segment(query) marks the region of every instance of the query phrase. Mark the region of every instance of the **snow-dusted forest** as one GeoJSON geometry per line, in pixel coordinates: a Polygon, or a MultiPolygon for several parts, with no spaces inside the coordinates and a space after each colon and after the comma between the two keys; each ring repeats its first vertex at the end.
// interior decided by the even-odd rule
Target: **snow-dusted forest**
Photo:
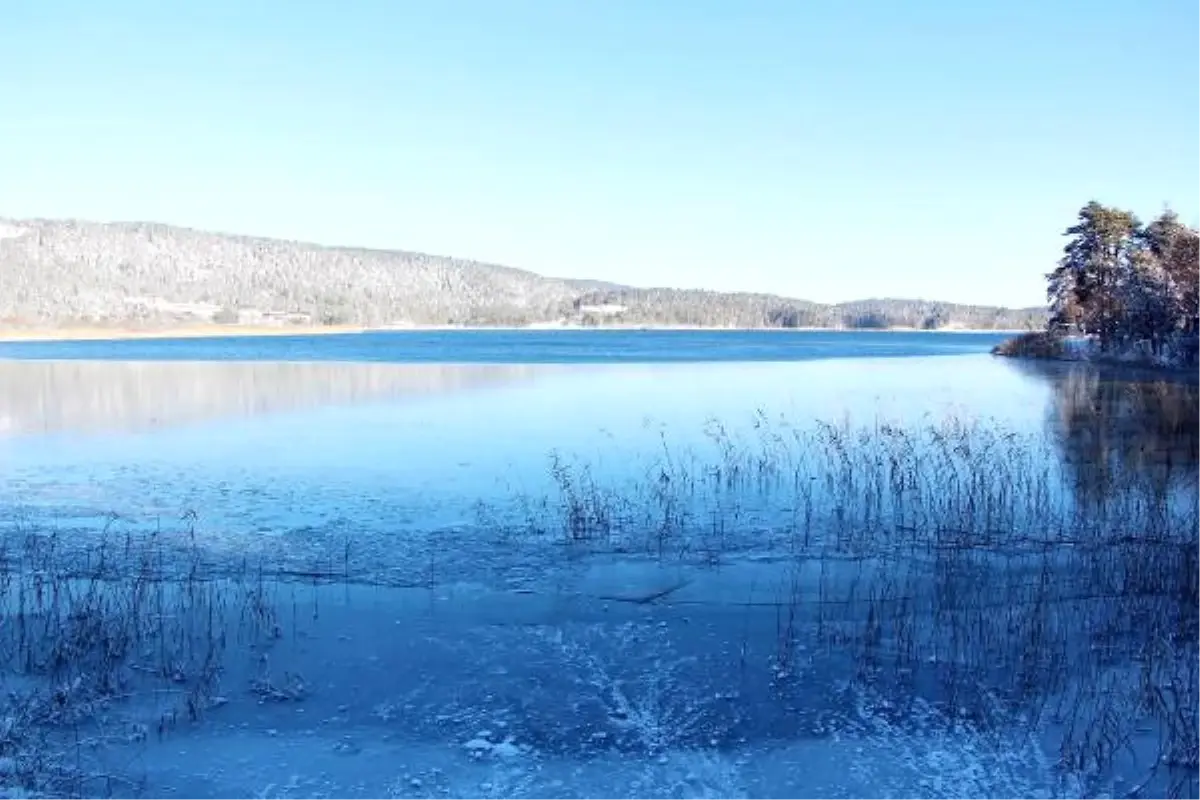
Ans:
{"type": "Polygon", "coordinates": [[[503,266],[411,252],[344,248],[213,233],[151,223],[100,223],[52,220],[0,221],[0,324],[7,326],[104,325],[165,325],[203,322],[236,323],[403,325],[407,324],[522,325],[542,323],[759,327],[937,328],[1032,329],[1045,323],[1044,309],[1009,309],[923,301],[885,299],[826,305],[771,295],[633,288],[585,280],[561,280],[503,266]]]}
{"type": "Polygon", "coordinates": [[[1093,358],[1151,362],[1177,366],[1195,365],[1198,357],[1197,334],[1200,329],[1200,272],[1200,234],[1168,210],[1144,226],[1133,213],[1093,202],[1081,208],[1077,222],[1065,231],[1068,241],[1058,266],[1047,276],[1051,314],[1045,331],[1029,333],[998,348],[999,354],[1057,358],[1093,358]]]}

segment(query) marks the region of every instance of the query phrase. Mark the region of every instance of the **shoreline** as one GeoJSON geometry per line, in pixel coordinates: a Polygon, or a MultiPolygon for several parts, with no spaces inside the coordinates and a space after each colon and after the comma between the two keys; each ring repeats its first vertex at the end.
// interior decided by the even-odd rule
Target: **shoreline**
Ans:
{"type": "Polygon", "coordinates": [[[458,331],[531,332],[578,331],[633,331],[752,332],[907,333],[1020,334],[1021,330],[950,328],[928,330],[904,327],[865,329],[809,327],[789,328],[653,325],[622,325],[600,326],[561,325],[492,326],[428,325],[405,325],[372,327],[351,325],[309,325],[287,326],[255,325],[221,325],[213,324],[160,328],[112,328],[77,326],[54,328],[0,328],[0,343],[13,343],[154,340],[212,338],[245,338],[295,336],[324,336],[372,333],[385,333],[458,331]]]}
{"type": "Polygon", "coordinates": [[[361,326],[293,326],[247,325],[214,325],[192,325],[169,328],[114,328],[92,327],[31,328],[0,328],[0,342],[10,343],[29,342],[111,341],[210,338],[340,335],[368,332],[372,329],[361,326]]]}
{"type": "Polygon", "coordinates": [[[991,350],[993,356],[1023,362],[1044,363],[1083,364],[1098,367],[1139,370],[1160,374],[1196,374],[1194,359],[1175,360],[1161,357],[1145,351],[1139,351],[1136,347],[1110,352],[1101,351],[1095,341],[1086,336],[1074,335],[1056,335],[1041,330],[1025,336],[1020,336],[1004,341],[991,350]]]}

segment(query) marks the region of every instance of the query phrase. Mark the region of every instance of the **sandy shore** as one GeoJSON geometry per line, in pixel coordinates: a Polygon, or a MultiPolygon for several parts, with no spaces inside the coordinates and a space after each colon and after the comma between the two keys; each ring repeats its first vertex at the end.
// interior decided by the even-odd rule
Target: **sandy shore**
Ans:
{"type": "Polygon", "coordinates": [[[0,341],[81,341],[147,339],[227,337],[242,336],[304,336],[361,333],[367,329],[359,326],[254,326],[242,325],[193,325],[179,327],[150,329],[83,327],[0,329],[0,341]]]}
{"type": "MultiPolygon", "coordinates": [[[[715,331],[742,332],[746,331],[860,333],[865,332],[896,333],[919,332],[913,328],[893,328],[868,331],[833,328],[737,328],[695,326],[643,325],[601,326],[551,325],[470,327],[445,325],[413,326],[394,326],[375,328],[342,325],[324,326],[217,325],[213,324],[148,329],[85,327],[39,328],[0,328],[0,342],[73,341],[106,341],[147,339],[339,335],[372,332],[404,332],[468,330],[515,331],[637,331],[641,330],[664,331],[715,331]]],[[[924,332],[935,333],[970,333],[1015,334],[1023,331],[962,329],[949,328],[924,332]]]]}

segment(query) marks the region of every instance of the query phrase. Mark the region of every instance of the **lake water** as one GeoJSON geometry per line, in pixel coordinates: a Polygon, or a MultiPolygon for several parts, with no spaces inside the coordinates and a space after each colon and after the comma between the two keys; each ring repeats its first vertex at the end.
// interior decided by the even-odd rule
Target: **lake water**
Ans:
{"type": "Polygon", "coordinates": [[[52,517],[65,527],[106,525],[114,512],[127,524],[156,526],[195,510],[209,545],[239,552],[282,538],[297,553],[340,552],[347,535],[385,560],[404,561],[414,534],[474,526],[481,503],[504,510],[518,496],[544,497],[554,492],[550,454],[586,463],[597,477],[639,476],[667,448],[705,461],[714,457],[709,427],[716,420],[734,435],[749,433],[762,416],[805,429],[819,420],[836,423],[929,425],[945,419],[990,420],[1018,432],[1041,432],[1053,407],[1055,378],[987,355],[999,334],[594,332],[402,333],[328,337],[16,344],[0,346],[0,378],[5,405],[0,411],[1,501],[23,512],[52,517]]]}
{"type": "Polygon", "coordinates": [[[277,361],[324,361],[406,363],[559,363],[772,362],[834,358],[969,354],[985,351],[1008,336],[994,333],[882,333],[678,330],[597,331],[571,330],[420,331],[382,332],[334,336],[282,336],[63,342],[0,342],[0,357],[51,359],[277,361]]]}
{"type": "Polygon", "coordinates": [[[1052,391],[1048,382],[985,355],[999,336],[974,334],[598,333],[404,333],[329,337],[62,343],[0,345],[0,355],[41,360],[0,362],[6,407],[0,410],[0,454],[6,466],[4,500],[52,507],[62,514],[115,512],[134,520],[204,508],[204,522],[226,535],[318,527],[349,516],[364,529],[438,527],[466,522],[478,501],[497,501],[518,491],[545,492],[551,450],[595,459],[620,469],[669,443],[679,448],[698,445],[710,419],[741,430],[760,412],[800,423],[849,417],[861,422],[953,416],[993,417],[1025,430],[1042,427],[1052,391]]]}
{"type": "MultiPolygon", "coordinates": [[[[989,601],[1020,607],[1032,574],[1063,571],[1063,592],[1099,563],[1077,545],[1123,521],[1171,541],[1171,565],[1194,550],[1194,538],[1176,543],[1195,508],[1197,401],[1195,380],[993,358],[995,334],[621,331],[451,331],[332,336],[0,344],[0,507],[9,533],[52,529],[69,549],[87,550],[104,531],[188,538],[217,572],[250,559],[278,574],[341,575],[340,587],[312,585],[300,603],[323,611],[296,615],[295,587],[279,576],[277,596],[291,595],[293,630],[273,655],[319,686],[303,704],[229,704],[212,720],[176,733],[146,756],[149,785],[162,794],[589,796],[1072,794],[1132,785],[1149,773],[1153,744],[1139,738],[1120,767],[1059,769],[1064,740],[1088,750],[1058,722],[1030,729],[1012,692],[1029,616],[988,618],[989,601]],[[972,593],[972,615],[943,609],[951,587],[972,593]],[[988,554],[929,560],[950,538],[957,552],[988,554]],[[229,762],[243,751],[258,754],[235,768],[229,762]]],[[[1135,626],[1107,605],[1053,617],[1056,665],[1082,658],[1064,628],[1135,626]]],[[[1045,680],[1039,703],[1082,703],[1077,685],[1045,680]]],[[[1132,663],[1117,654],[1087,674],[1123,682],[1132,663]]],[[[1164,619],[1187,612],[1169,599],[1164,619]]],[[[230,666],[228,681],[252,680],[230,666]]]]}

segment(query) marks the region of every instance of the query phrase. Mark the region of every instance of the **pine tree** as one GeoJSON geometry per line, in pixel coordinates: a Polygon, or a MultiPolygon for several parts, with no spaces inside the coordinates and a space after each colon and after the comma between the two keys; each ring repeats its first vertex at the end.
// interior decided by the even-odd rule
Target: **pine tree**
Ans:
{"type": "Polygon", "coordinates": [[[1188,227],[1174,242],[1164,266],[1170,276],[1176,289],[1181,328],[1186,333],[1194,337],[1200,330],[1200,232],[1188,227]]]}
{"type": "Polygon", "coordinates": [[[1123,288],[1121,301],[1122,315],[1120,329],[1121,339],[1149,342],[1155,354],[1160,352],[1163,343],[1176,331],[1177,318],[1170,280],[1158,260],[1148,254],[1136,259],[1134,267],[1123,288]]]}
{"type": "Polygon", "coordinates": [[[1200,287],[1200,234],[1180,222],[1176,214],[1168,209],[1144,229],[1141,237],[1145,253],[1162,271],[1171,300],[1171,312],[1175,319],[1175,327],[1186,333],[1195,335],[1197,328],[1197,317],[1200,306],[1198,291],[1200,287]]]}
{"type": "Polygon", "coordinates": [[[1140,237],[1151,254],[1159,260],[1165,260],[1176,238],[1187,230],[1173,210],[1167,209],[1157,218],[1144,228],[1140,237]]]}
{"type": "Polygon", "coordinates": [[[1081,209],[1077,223],[1064,233],[1071,238],[1056,269],[1047,276],[1049,280],[1048,296],[1052,312],[1051,325],[1057,328],[1075,328],[1098,337],[1102,349],[1110,349],[1120,336],[1126,290],[1132,275],[1134,254],[1137,249],[1140,224],[1135,215],[1092,201],[1081,209]]]}

